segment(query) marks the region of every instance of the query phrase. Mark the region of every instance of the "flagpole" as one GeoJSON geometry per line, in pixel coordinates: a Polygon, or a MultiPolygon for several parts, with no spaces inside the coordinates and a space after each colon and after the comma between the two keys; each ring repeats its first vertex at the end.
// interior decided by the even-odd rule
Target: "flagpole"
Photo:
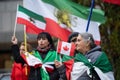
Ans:
{"type": "MultiPolygon", "coordinates": [[[[24,40],[25,48],[25,52],[27,52],[27,43],[26,30],[26,26],[24,24],[24,40]]],[[[28,70],[26,65],[25,67],[25,74],[28,75],[28,71],[26,70],[28,70]]],[[[25,56],[28,56],[28,52],[27,55],[25,56]]]]}
{"type": "MultiPolygon", "coordinates": [[[[55,58],[57,61],[57,56],[58,54],[56,50],[56,58],[55,58]]],[[[59,40],[58,38],[57,44],[58,45],[59,40]]],[[[57,45],[57,50],[58,50],[58,46],[57,45]]]]}
{"type": "Polygon", "coordinates": [[[90,22],[92,14],[93,6],[94,8],[94,2],[96,1],[92,0],[91,3],[91,7],[89,15],[88,20],[86,31],[87,33],[88,31],[90,22]]]}
{"type": "Polygon", "coordinates": [[[26,26],[24,24],[24,40],[25,48],[25,52],[27,52],[27,42],[26,31],[26,26]]]}
{"type": "Polygon", "coordinates": [[[18,7],[18,3],[17,6],[16,15],[14,28],[13,37],[14,35],[15,37],[16,29],[17,17],[18,7]]]}

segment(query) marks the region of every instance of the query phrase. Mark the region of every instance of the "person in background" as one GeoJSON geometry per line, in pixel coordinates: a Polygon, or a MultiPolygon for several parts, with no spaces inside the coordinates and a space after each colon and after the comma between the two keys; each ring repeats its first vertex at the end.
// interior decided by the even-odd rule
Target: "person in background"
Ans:
{"type": "MultiPolygon", "coordinates": [[[[14,62],[13,65],[11,75],[11,80],[28,80],[29,67],[26,63],[22,64],[23,63],[18,63],[14,62]]],[[[25,52],[25,43],[23,42],[21,42],[19,49],[20,55],[22,56],[25,52]]],[[[30,52],[32,51],[32,47],[28,42],[27,44],[27,51],[30,52]]],[[[16,37],[12,37],[12,38],[17,40],[16,37]]],[[[18,43],[16,40],[16,45],[18,43]]]]}
{"type": "Polygon", "coordinates": [[[74,60],[75,60],[71,74],[71,80],[114,80],[113,72],[112,67],[109,61],[107,56],[104,51],[103,52],[100,46],[101,45],[96,45],[94,41],[94,39],[92,35],[92,34],[85,32],[87,33],[79,33],[79,34],[75,42],[77,52],[79,52],[75,55],[74,60]]]}
{"type": "MultiPolygon", "coordinates": [[[[57,66],[59,66],[64,65],[65,67],[66,73],[64,74],[67,78],[67,80],[72,80],[70,79],[71,77],[70,76],[73,64],[74,64],[74,58],[77,52],[75,50],[74,56],[62,55],[62,64],[61,62],[57,62],[57,66]]],[[[80,33],[76,32],[74,32],[70,34],[67,41],[69,43],[75,43],[78,35],[80,33]]]]}
{"type": "MultiPolygon", "coordinates": [[[[76,44],[75,43],[79,34],[79,32],[74,32],[70,34],[68,38],[68,41],[66,42],[72,43],[76,44]]],[[[75,49],[74,58],[77,53],[77,51],[75,49]]]]}
{"type": "MultiPolygon", "coordinates": [[[[30,66],[30,71],[29,75],[28,80],[66,80],[66,76],[64,75],[66,71],[64,67],[64,65],[57,65],[58,61],[60,61],[60,57],[57,53],[54,46],[53,41],[50,34],[46,32],[42,32],[38,34],[37,39],[38,46],[37,46],[36,50],[34,50],[32,51],[32,55],[40,60],[42,63],[40,64],[43,64],[36,67],[32,66],[30,66]]],[[[14,40],[12,40],[13,45],[12,46],[12,50],[14,55],[13,55],[16,61],[16,62],[24,64],[26,62],[21,58],[23,57],[19,56],[19,52],[17,51],[18,49],[16,43],[16,41],[14,40]]]]}
{"type": "Polygon", "coordinates": [[[68,38],[68,41],[67,42],[71,43],[72,42],[76,42],[76,40],[78,36],[79,32],[74,32],[70,34],[68,38]]]}

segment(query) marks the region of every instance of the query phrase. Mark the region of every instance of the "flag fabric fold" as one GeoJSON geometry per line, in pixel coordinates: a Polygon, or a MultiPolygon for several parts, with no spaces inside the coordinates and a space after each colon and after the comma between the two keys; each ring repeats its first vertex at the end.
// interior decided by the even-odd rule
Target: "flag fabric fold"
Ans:
{"type": "Polygon", "coordinates": [[[34,67],[40,65],[41,66],[42,65],[42,61],[34,56],[27,52],[26,51],[25,55],[21,55],[22,57],[29,66],[33,66],[34,67]]]}
{"type": "Polygon", "coordinates": [[[74,60],[75,59],[71,56],[64,55],[62,59],[62,61],[66,68],[66,74],[67,80],[71,80],[71,72],[73,68],[74,60]]]}
{"type": "Polygon", "coordinates": [[[51,71],[51,73],[54,69],[54,67],[50,65],[53,65],[54,63],[55,58],[56,60],[60,61],[60,59],[59,55],[56,55],[58,54],[54,51],[49,51],[45,59],[43,61],[42,59],[38,52],[37,51],[33,51],[32,54],[31,54],[27,52],[26,51],[25,55],[21,55],[22,57],[28,65],[36,68],[38,67],[42,67],[40,69],[40,71],[42,75],[40,76],[42,76],[42,80],[49,80],[49,76],[48,71],[51,71]]]}
{"type": "Polygon", "coordinates": [[[75,56],[76,62],[75,60],[76,64],[72,65],[74,66],[74,70],[72,70],[71,78],[74,78],[71,80],[75,80],[73,79],[78,78],[83,71],[83,70],[87,71],[87,74],[90,75],[90,69],[93,68],[94,68],[94,69],[97,73],[99,76],[101,80],[114,80],[113,72],[112,71],[112,67],[110,63],[107,58],[106,54],[103,52],[102,53],[102,54],[97,60],[94,64],[90,64],[92,63],[82,54],[80,54],[80,53],[75,56]],[[78,66],[79,64],[79,68],[78,66]]]}

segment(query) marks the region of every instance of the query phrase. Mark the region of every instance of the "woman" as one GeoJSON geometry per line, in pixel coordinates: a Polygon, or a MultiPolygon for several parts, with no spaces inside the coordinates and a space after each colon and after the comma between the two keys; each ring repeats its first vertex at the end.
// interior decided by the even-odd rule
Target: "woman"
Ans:
{"type": "MultiPolygon", "coordinates": [[[[28,80],[29,66],[27,64],[23,64],[14,62],[13,65],[13,66],[11,74],[11,80],[28,80]]],[[[19,49],[21,57],[25,52],[25,44],[23,41],[20,45],[19,49]]],[[[31,52],[32,50],[32,46],[31,45],[27,43],[27,48],[28,52],[31,52]]]]}
{"type": "MultiPolygon", "coordinates": [[[[33,50],[32,55],[37,58],[42,62],[41,65],[37,66],[38,67],[30,66],[30,72],[28,80],[57,80],[61,79],[62,80],[66,80],[65,74],[64,76],[65,70],[64,65],[61,66],[57,65],[57,61],[60,61],[60,57],[59,56],[56,52],[54,46],[53,41],[49,33],[45,32],[41,32],[43,33],[39,33],[37,37],[38,47],[37,46],[36,50],[33,50]],[[55,60],[55,64],[54,62],[55,60]]],[[[14,54],[16,62],[25,63],[25,62],[19,55],[18,51],[16,51],[16,43],[15,45],[14,42],[15,44],[14,40],[12,40],[13,44],[14,44],[12,47],[12,51],[13,51],[15,55],[14,54]]]]}
{"type": "Polygon", "coordinates": [[[75,55],[75,62],[73,66],[73,68],[71,74],[71,80],[114,80],[112,69],[112,67],[106,55],[102,50],[100,46],[97,46],[94,42],[94,40],[92,34],[88,33],[80,33],[77,38],[75,44],[76,45],[76,49],[79,53],[75,55]]]}
{"type": "MultiPolygon", "coordinates": [[[[71,79],[71,74],[70,76],[74,62],[74,58],[77,52],[75,50],[74,56],[63,55],[62,60],[63,64],[58,64],[61,65],[65,65],[66,72],[67,73],[63,75],[66,75],[67,79],[67,80],[71,80],[70,77],[71,79]]],[[[75,43],[78,35],[80,33],[76,32],[74,32],[70,34],[68,38],[68,41],[67,42],[71,43],[75,43]]]]}
{"type": "Polygon", "coordinates": [[[73,43],[77,41],[76,40],[79,34],[78,32],[74,32],[70,34],[68,38],[68,41],[66,41],[70,43],[73,42],[73,43]]]}

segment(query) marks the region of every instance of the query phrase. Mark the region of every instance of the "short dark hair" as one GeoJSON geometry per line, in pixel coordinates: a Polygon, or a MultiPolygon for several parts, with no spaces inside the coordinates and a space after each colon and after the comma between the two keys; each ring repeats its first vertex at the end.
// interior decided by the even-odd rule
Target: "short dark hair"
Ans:
{"type": "Polygon", "coordinates": [[[41,39],[47,38],[52,48],[55,49],[53,42],[53,40],[51,36],[48,32],[42,32],[38,34],[37,39],[37,40],[43,38],[41,39]]]}
{"type": "MultiPolygon", "coordinates": [[[[80,32],[73,32],[69,35],[67,43],[68,42],[72,42],[72,38],[77,37],[79,33],[80,32]]],[[[73,40],[73,42],[74,42],[74,41],[73,40]]]]}

